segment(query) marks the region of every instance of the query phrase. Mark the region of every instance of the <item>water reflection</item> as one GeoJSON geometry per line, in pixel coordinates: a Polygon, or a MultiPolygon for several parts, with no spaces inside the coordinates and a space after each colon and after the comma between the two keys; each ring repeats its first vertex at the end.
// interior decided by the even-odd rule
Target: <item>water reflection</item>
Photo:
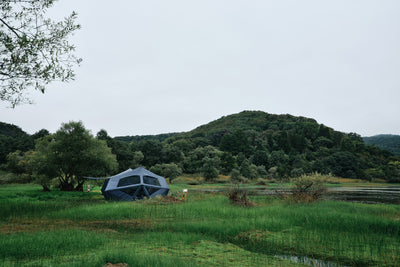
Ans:
{"type": "MultiPolygon", "coordinates": [[[[338,187],[328,188],[328,193],[323,197],[328,200],[334,200],[374,204],[378,203],[393,204],[400,204],[400,186],[384,186],[379,187],[338,187]]],[[[266,187],[247,187],[243,186],[242,188],[248,192],[248,195],[274,195],[276,192],[276,188],[266,187]]],[[[209,188],[207,189],[191,189],[191,191],[200,192],[225,192],[230,189],[224,188],[209,188]]]]}
{"type": "Polygon", "coordinates": [[[342,187],[330,188],[326,197],[328,199],[340,200],[345,201],[367,203],[377,203],[396,204],[400,204],[400,189],[399,185],[394,187],[342,187]]]}

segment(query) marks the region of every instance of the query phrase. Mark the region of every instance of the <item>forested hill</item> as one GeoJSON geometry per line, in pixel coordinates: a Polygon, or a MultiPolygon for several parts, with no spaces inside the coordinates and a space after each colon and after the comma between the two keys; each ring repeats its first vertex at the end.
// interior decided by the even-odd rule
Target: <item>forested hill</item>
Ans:
{"type": "Polygon", "coordinates": [[[268,130],[285,130],[293,128],[294,124],[311,124],[315,125],[318,123],[313,119],[302,117],[296,117],[288,114],[284,115],[280,115],[270,114],[260,111],[243,111],[243,112],[226,116],[211,122],[205,125],[200,126],[193,130],[188,133],[192,135],[201,133],[206,134],[211,132],[228,131],[241,130],[245,131],[249,131],[249,130],[258,132],[268,130]]]}
{"type": "Polygon", "coordinates": [[[177,134],[178,133],[166,133],[168,134],[149,135],[144,135],[126,136],[119,136],[115,137],[115,140],[117,140],[125,142],[136,142],[148,140],[157,140],[161,142],[165,141],[164,140],[177,134]]]}
{"type": "MultiPolygon", "coordinates": [[[[149,136],[128,136],[111,138],[104,129],[97,133],[97,139],[105,140],[112,151],[116,155],[120,171],[139,166],[144,166],[161,175],[167,176],[171,173],[201,174],[207,179],[211,179],[220,174],[228,175],[235,173],[249,179],[260,177],[277,178],[295,177],[303,174],[316,172],[348,178],[357,178],[371,180],[377,178],[383,179],[393,182],[400,182],[400,158],[387,151],[375,146],[366,145],[360,135],[353,133],[343,133],[319,123],[313,119],[288,115],[278,115],[270,114],[260,111],[242,111],[244,112],[223,117],[188,132],[164,134],[149,136]]],[[[25,151],[33,148],[33,140],[46,134],[45,129],[31,137],[18,128],[6,126],[3,131],[9,133],[11,128],[16,132],[20,131],[20,135],[16,134],[13,142],[20,145],[10,145],[9,139],[12,134],[0,135],[0,145],[8,149],[1,149],[0,164],[4,163],[6,155],[14,149],[25,151]]]]}
{"type": "Polygon", "coordinates": [[[30,135],[23,131],[20,127],[6,123],[0,122],[0,164],[5,163],[8,153],[13,152],[18,149],[21,150],[27,150],[33,148],[33,142],[30,137],[30,135]]]}
{"type": "Polygon", "coordinates": [[[364,142],[368,145],[375,145],[381,148],[389,151],[395,155],[400,157],[400,135],[381,134],[383,135],[377,135],[369,137],[363,137],[364,142]]]}
{"type": "Polygon", "coordinates": [[[6,158],[8,154],[17,150],[26,151],[34,148],[34,140],[48,134],[48,130],[42,130],[38,132],[33,135],[30,135],[24,131],[19,127],[15,125],[9,124],[0,121],[0,165],[6,163],[6,158]]]}
{"type": "Polygon", "coordinates": [[[246,177],[255,177],[254,170],[258,169],[259,173],[264,169],[268,176],[283,177],[291,177],[311,172],[330,173],[339,177],[370,179],[375,178],[380,178],[392,181],[400,180],[400,170],[396,168],[399,160],[390,153],[379,148],[366,145],[360,135],[353,133],[343,133],[319,123],[313,119],[288,115],[278,115],[270,114],[260,111],[243,111],[243,112],[223,117],[188,132],[173,134],[161,143],[157,138],[131,142],[131,149],[143,153],[144,157],[142,164],[146,166],[174,163],[181,167],[184,173],[202,172],[206,169],[216,168],[219,173],[228,174],[234,169],[240,170],[241,174],[246,177]],[[253,175],[249,169],[249,165],[253,171],[253,175]]]}

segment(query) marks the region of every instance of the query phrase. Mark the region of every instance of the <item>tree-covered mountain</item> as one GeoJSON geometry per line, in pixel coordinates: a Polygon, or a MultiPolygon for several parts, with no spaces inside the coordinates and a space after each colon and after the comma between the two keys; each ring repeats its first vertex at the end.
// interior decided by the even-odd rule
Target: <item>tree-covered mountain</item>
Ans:
{"type": "Polygon", "coordinates": [[[220,173],[228,174],[235,169],[239,170],[243,176],[250,178],[262,175],[272,177],[290,177],[312,172],[329,173],[341,177],[366,179],[379,178],[395,181],[400,177],[400,173],[397,166],[399,159],[388,152],[372,146],[365,145],[361,136],[355,133],[342,133],[317,122],[313,119],[288,115],[278,115],[270,114],[260,111],[243,111],[243,112],[223,117],[188,132],[173,134],[162,142],[156,139],[150,139],[130,142],[130,149],[136,153],[140,153],[144,156],[140,163],[146,166],[174,163],[186,173],[206,172],[206,170],[214,169],[220,173]]]}
{"type": "Polygon", "coordinates": [[[392,153],[397,156],[400,156],[400,135],[380,134],[382,135],[377,135],[369,137],[363,137],[364,142],[368,145],[375,145],[392,153]]]}
{"type": "Polygon", "coordinates": [[[0,122],[0,165],[6,162],[6,158],[8,154],[16,150],[20,150],[25,151],[33,148],[34,143],[30,135],[23,131],[20,127],[6,123],[0,122]]]}
{"type": "Polygon", "coordinates": [[[313,119],[288,115],[278,115],[270,114],[260,111],[242,111],[244,112],[223,117],[188,132],[145,136],[110,137],[104,129],[97,133],[96,139],[104,140],[116,156],[120,171],[141,166],[146,167],[155,172],[170,178],[176,177],[180,173],[195,174],[201,174],[207,179],[211,179],[221,174],[250,179],[261,177],[280,179],[316,172],[348,178],[357,178],[369,180],[376,178],[384,179],[393,182],[400,182],[400,158],[387,151],[375,146],[366,145],[360,135],[353,133],[343,133],[319,123],[313,119]]]}
{"type": "Polygon", "coordinates": [[[0,122],[0,165],[6,163],[7,157],[8,154],[17,150],[23,151],[27,151],[34,148],[34,140],[43,136],[49,134],[47,130],[42,130],[32,135],[30,135],[24,131],[19,127],[15,125],[0,122]]]}
{"type": "Polygon", "coordinates": [[[113,138],[116,140],[126,142],[136,142],[144,140],[156,140],[161,142],[168,138],[173,136],[177,134],[175,133],[165,133],[167,134],[149,135],[144,135],[126,136],[120,136],[113,138]]]}

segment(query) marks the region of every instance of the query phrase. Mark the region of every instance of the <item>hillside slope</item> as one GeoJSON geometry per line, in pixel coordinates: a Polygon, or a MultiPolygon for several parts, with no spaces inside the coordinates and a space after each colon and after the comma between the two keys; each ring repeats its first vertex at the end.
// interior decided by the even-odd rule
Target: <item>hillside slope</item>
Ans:
{"type": "MultiPolygon", "coordinates": [[[[244,111],[239,113],[226,116],[196,128],[189,132],[174,134],[162,143],[184,153],[185,160],[176,163],[180,164],[185,172],[192,172],[201,171],[201,167],[210,159],[207,166],[214,165],[224,173],[228,173],[232,168],[247,169],[241,165],[252,165],[256,167],[264,167],[269,175],[280,177],[290,177],[312,172],[329,173],[341,177],[366,179],[379,178],[395,181],[400,173],[395,165],[400,160],[390,153],[375,147],[365,145],[361,136],[355,133],[343,133],[319,123],[313,119],[288,115],[280,115],[270,114],[260,111],[244,111]],[[223,156],[215,160],[214,159],[217,152],[213,149],[223,152],[223,156]],[[233,162],[231,166],[227,168],[227,161],[233,162]],[[202,162],[198,159],[202,157],[207,159],[202,162]],[[191,163],[197,160],[197,166],[191,163]],[[207,152],[200,153],[201,148],[207,152]]],[[[144,145],[135,146],[139,151],[144,145]]],[[[243,169],[242,173],[250,172],[243,169]]]]}
{"type": "Polygon", "coordinates": [[[23,131],[20,127],[10,124],[0,122],[0,165],[6,162],[6,158],[9,152],[13,152],[16,150],[20,150],[25,151],[29,149],[33,148],[34,142],[30,135],[23,131]]]}
{"type": "MultiPolygon", "coordinates": [[[[167,177],[176,176],[180,173],[195,174],[201,173],[207,179],[212,179],[220,174],[229,175],[234,172],[248,179],[263,177],[280,179],[299,176],[303,174],[316,172],[348,178],[357,178],[369,180],[377,178],[393,182],[400,182],[400,159],[389,152],[378,147],[366,145],[360,135],[353,133],[343,133],[319,123],[313,119],[288,115],[280,115],[270,114],[260,111],[244,111],[237,114],[228,115],[196,128],[188,132],[164,134],[149,136],[130,136],[110,138],[105,130],[96,137],[105,141],[117,158],[120,171],[141,166],[152,168],[156,172],[167,177]]],[[[24,151],[33,148],[34,139],[47,134],[46,131],[30,136],[17,127],[4,124],[0,124],[0,165],[5,162],[7,154],[18,149],[24,151]]]]}
{"type": "Polygon", "coordinates": [[[381,134],[383,135],[377,135],[369,137],[363,137],[364,142],[368,145],[375,145],[392,153],[397,156],[400,156],[400,135],[381,134]]]}

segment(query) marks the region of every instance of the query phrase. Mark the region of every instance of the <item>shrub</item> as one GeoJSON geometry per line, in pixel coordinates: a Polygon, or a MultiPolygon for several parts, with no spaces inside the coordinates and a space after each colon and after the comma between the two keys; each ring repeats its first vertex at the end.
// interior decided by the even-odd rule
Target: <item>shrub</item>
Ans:
{"type": "Polygon", "coordinates": [[[298,178],[292,179],[292,182],[296,185],[291,191],[291,199],[296,202],[312,202],[320,199],[324,193],[326,193],[327,189],[320,178],[311,176],[304,176],[304,175],[298,178]]]}
{"type": "Polygon", "coordinates": [[[250,207],[254,206],[254,203],[249,199],[248,199],[246,190],[241,190],[238,184],[236,184],[228,191],[227,195],[232,204],[246,207],[250,207]]]}

